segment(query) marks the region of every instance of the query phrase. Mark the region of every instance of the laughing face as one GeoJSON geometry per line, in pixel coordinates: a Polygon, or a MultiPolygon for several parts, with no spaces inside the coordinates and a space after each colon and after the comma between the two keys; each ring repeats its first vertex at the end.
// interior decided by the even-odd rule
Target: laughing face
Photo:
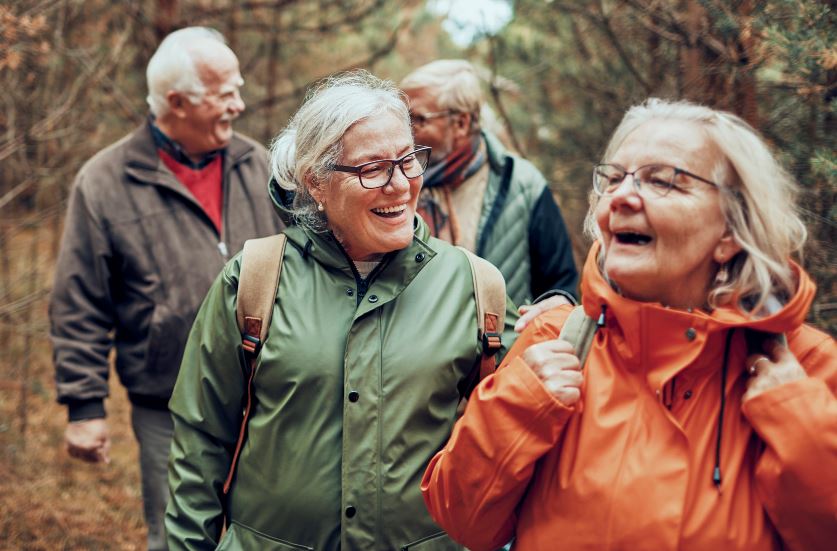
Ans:
{"type": "MultiPolygon", "coordinates": [[[[329,227],[354,261],[377,260],[386,253],[407,247],[413,239],[413,224],[418,194],[422,184],[422,177],[408,179],[397,166],[388,185],[374,189],[367,189],[361,186],[356,174],[334,171],[324,186],[311,190],[312,196],[323,205],[329,227]]],[[[343,152],[339,164],[353,166],[380,159],[398,159],[413,150],[414,146],[410,128],[407,123],[389,110],[356,123],[343,135],[343,152]]]]}
{"type": "MultiPolygon", "coordinates": [[[[662,303],[677,308],[699,307],[705,304],[708,290],[719,265],[731,259],[740,248],[728,232],[720,202],[720,190],[708,184],[702,183],[671,189],[665,196],[657,197],[645,192],[638,192],[629,175],[612,193],[601,198],[596,207],[595,216],[601,232],[604,252],[604,271],[624,296],[637,300],[662,303]]],[[[643,124],[629,135],[608,162],[630,171],[645,165],[660,164],[675,166],[709,179],[723,156],[698,124],[683,121],[653,120],[643,124]]]]}

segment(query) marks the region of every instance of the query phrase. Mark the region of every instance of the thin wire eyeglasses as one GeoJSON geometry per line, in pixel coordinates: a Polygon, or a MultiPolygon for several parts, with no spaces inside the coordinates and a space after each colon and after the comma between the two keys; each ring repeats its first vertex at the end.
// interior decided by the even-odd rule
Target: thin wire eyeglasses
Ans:
{"type": "Polygon", "coordinates": [[[362,187],[369,189],[377,189],[385,186],[390,182],[394,172],[395,166],[398,166],[406,178],[411,179],[419,177],[425,172],[430,156],[431,148],[426,146],[420,146],[398,159],[383,159],[366,162],[356,166],[334,165],[330,170],[356,174],[362,187]]]}
{"type": "Polygon", "coordinates": [[[425,126],[431,119],[454,115],[459,112],[452,110],[442,110],[444,111],[432,112],[423,114],[410,112],[409,114],[411,125],[421,127],[425,126]]]}
{"type": "Polygon", "coordinates": [[[642,193],[644,189],[653,197],[662,197],[668,194],[674,187],[682,192],[690,189],[689,181],[678,177],[687,176],[720,189],[719,185],[712,181],[680,168],[667,165],[657,164],[644,165],[632,171],[627,171],[619,165],[607,164],[599,164],[594,167],[593,176],[593,188],[595,193],[600,196],[609,196],[616,192],[628,175],[632,176],[632,183],[637,192],[642,193]]]}

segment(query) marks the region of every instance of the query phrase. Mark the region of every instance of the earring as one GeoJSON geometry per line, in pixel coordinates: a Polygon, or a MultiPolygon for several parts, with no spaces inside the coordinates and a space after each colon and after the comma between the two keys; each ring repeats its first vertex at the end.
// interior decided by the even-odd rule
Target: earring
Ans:
{"type": "Polygon", "coordinates": [[[716,274],[714,282],[716,286],[720,286],[726,284],[729,278],[729,272],[727,262],[721,266],[716,274]]]}
{"type": "Polygon", "coordinates": [[[320,212],[322,212],[324,211],[324,207],[322,202],[319,202],[317,206],[317,210],[320,212]]]}

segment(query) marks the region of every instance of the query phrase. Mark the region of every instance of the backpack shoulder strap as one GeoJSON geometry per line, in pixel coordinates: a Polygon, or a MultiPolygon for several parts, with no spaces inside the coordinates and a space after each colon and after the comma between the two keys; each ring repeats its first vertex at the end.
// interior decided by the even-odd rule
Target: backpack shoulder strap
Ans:
{"type": "Polygon", "coordinates": [[[237,298],[236,317],[242,337],[242,346],[247,352],[257,355],[260,347],[267,335],[281,272],[285,246],[287,239],[283,233],[262,238],[247,240],[244,245],[242,257],[237,298]]]}
{"type": "Polygon", "coordinates": [[[236,317],[242,340],[242,345],[249,369],[247,387],[246,404],[243,412],[239,434],[223,489],[224,496],[228,493],[233,479],[237,462],[246,434],[247,425],[252,405],[253,387],[258,355],[268,332],[282,268],[285,247],[287,239],[283,233],[246,241],[243,249],[237,296],[236,317]]]}
{"type": "Polygon", "coordinates": [[[596,321],[585,313],[583,306],[579,305],[574,307],[572,311],[562,327],[559,338],[572,344],[583,368],[588,354],[597,328],[596,321]]]}
{"type": "Polygon", "coordinates": [[[480,381],[496,370],[496,361],[495,356],[502,346],[501,337],[505,321],[506,299],[505,279],[496,267],[486,260],[461,247],[456,247],[463,251],[470,264],[474,286],[475,300],[477,308],[478,338],[482,345],[482,357],[480,365],[480,381]]]}

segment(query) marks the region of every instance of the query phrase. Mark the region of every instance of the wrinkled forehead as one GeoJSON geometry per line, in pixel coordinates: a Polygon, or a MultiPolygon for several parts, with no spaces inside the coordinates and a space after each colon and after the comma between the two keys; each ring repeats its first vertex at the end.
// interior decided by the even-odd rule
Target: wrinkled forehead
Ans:
{"type": "Polygon", "coordinates": [[[704,128],[698,123],[673,119],[653,119],[643,123],[627,135],[607,162],[618,164],[629,170],[648,164],[666,164],[693,170],[709,169],[722,161],[722,155],[719,148],[713,142],[704,128]]]}

